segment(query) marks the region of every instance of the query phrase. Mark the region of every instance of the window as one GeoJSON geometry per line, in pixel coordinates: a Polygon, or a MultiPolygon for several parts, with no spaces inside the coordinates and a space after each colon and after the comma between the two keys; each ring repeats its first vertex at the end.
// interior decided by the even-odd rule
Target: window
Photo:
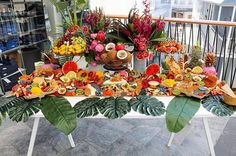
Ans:
{"type": "Polygon", "coordinates": [[[222,8],[220,18],[221,21],[230,21],[232,16],[233,8],[234,7],[227,7],[229,6],[225,7],[227,6],[222,6],[222,8]]]}

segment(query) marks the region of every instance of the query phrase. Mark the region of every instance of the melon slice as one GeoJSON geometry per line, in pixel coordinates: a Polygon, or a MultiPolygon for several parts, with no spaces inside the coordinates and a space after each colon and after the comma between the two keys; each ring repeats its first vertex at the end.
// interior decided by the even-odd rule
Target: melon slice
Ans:
{"type": "Polygon", "coordinates": [[[149,65],[146,69],[146,75],[150,76],[151,75],[155,75],[159,72],[160,68],[158,64],[153,64],[149,65]]]}
{"type": "Polygon", "coordinates": [[[65,63],[62,68],[62,72],[65,74],[66,74],[71,71],[78,72],[78,67],[76,62],[72,61],[69,61],[65,62],[65,63]]]}

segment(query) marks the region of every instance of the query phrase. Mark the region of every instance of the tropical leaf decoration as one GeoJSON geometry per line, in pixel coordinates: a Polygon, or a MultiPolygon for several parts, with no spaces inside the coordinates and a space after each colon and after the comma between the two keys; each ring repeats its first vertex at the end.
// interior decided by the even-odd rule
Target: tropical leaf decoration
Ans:
{"type": "Polygon", "coordinates": [[[63,97],[57,97],[47,96],[41,100],[42,106],[42,112],[47,120],[53,125],[57,128],[62,132],[67,135],[69,135],[76,127],[76,115],[75,111],[72,107],[70,103],[63,97]]]}
{"type": "Polygon", "coordinates": [[[221,95],[217,95],[213,96],[210,96],[206,97],[202,100],[202,104],[204,108],[208,110],[210,112],[218,116],[230,116],[235,112],[236,108],[236,107],[230,106],[224,103],[223,100],[223,96],[221,95]]]}
{"type": "Polygon", "coordinates": [[[101,113],[106,117],[110,119],[113,119],[120,118],[126,114],[131,111],[131,107],[130,106],[129,101],[122,97],[116,97],[118,98],[110,97],[108,98],[106,98],[99,100],[98,104],[98,108],[100,112],[101,113]]]}
{"type": "Polygon", "coordinates": [[[200,108],[200,100],[194,98],[188,97],[176,97],[172,99],[167,108],[166,119],[167,127],[170,132],[172,132],[176,133],[182,130],[189,122],[200,108]]]}
{"type": "Polygon", "coordinates": [[[0,125],[1,125],[4,119],[5,119],[8,112],[10,108],[14,106],[13,102],[12,101],[16,100],[16,97],[7,97],[1,96],[0,99],[0,114],[1,112],[0,119],[0,125]]]}
{"type": "Polygon", "coordinates": [[[77,103],[74,107],[75,110],[78,118],[83,118],[85,117],[98,115],[99,113],[97,105],[100,99],[101,98],[95,97],[93,98],[88,98],[77,103]]]}
{"type": "Polygon", "coordinates": [[[133,98],[130,100],[130,104],[133,110],[142,114],[154,116],[159,116],[165,113],[165,108],[164,103],[160,101],[154,97],[152,97],[144,95],[140,95],[135,98],[133,98]]]}
{"type": "Polygon", "coordinates": [[[60,13],[66,26],[69,27],[73,25],[78,25],[78,21],[77,12],[79,9],[82,13],[80,19],[81,20],[80,24],[82,24],[83,11],[86,6],[87,2],[87,0],[71,0],[71,3],[68,2],[70,1],[64,0],[61,1],[57,0],[50,0],[52,4],[56,7],[57,11],[58,12],[60,13]],[[68,18],[65,16],[65,12],[67,13],[69,18],[68,18]],[[71,11],[72,9],[72,13],[71,11]],[[69,22],[68,20],[69,19],[69,22]]]}
{"type": "Polygon", "coordinates": [[[40,108],[40,104],[39,99],[27,100],[23,97],[17,98],[16,97],[9,101],[8,106],[11,106],[8,111],[9,118],[13,121],[19,122],[21,121],[26,122],[29,118],[31,116],[39,112],[40,108]]]}

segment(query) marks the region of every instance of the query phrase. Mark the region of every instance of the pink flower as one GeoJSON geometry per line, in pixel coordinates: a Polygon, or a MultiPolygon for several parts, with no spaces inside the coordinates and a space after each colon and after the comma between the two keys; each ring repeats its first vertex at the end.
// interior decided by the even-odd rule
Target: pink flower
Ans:
{"type": "Polygon", "coordinates": [[[142,37],[141,39],[140,37],[140,42],[144,43],[145,41],[146,43],[146,38],[142,37]]]}
{"type": "Polygon", "coordinates": [[[94,39],[98,36],[96,35],[98,34],[94,33],[89,36],[93,39],[94,39]]]}
{"type": "Polygon", "coordinates": [[[141,42],[138,46],[138,50],[141,51],[147,50],[146,49],[146,45],[142,43],[141,42]]]}
{"type": "Polygon", "coordinates": [[[95,50],[95,48],[98,44],[98,41],[97,40],[93,40],[91,44],[90,49],[95,50]]]}
{"type": "Polygon", "coordinates": [[[104,50],[104,46],[102,44],[98,44],[95,48],[96,51],[98,52],[102,52],[104,50]]]}
{"type": "Polygon", "coordinates": [[[101,59],[100,55],[96,55],[95,58],[96,61],[100,61],[101,59]]]}
{"type": "Polygon", "coordinates": [[[92,61],[90,65],[93,67],[96,67],[97,65],[95,61],[92,61]]]}

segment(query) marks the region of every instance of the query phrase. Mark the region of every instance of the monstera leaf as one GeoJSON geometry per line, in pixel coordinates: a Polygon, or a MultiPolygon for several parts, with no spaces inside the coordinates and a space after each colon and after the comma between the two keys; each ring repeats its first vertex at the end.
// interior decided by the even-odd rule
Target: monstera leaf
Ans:
{"type": "Polygon", "coordinates": [[[6,97],[2,96],[1,98],[0,96],[0,111],[1,113],[8,112],[9,109],[14,106],[16,102],[22,100],[26,100],[22,97],[23,98],[18,98],[14,96],[10,97],[6,97]]]}
{"type": "Polygon", "coordinates": [[[209,96],[203,99],[202,102],[203,107],[209,111],[210,112],[218,116],[230,116],[235,112],[236,108],[236,107],[229,106],[224,103],[223,100],[223,96],[221,95],[217,95],[215,96],[209,96]]]}
{"type": "Polygon", "coordinates": [[[40,110],[40,104],[39,99],[27,100],[22,97],[21,98],[17,98],[15,97],[7,104],[11,105],[11,108],[9,108],[8,114],[11,120],[18,122],[22,121],[26,122],[30,116],[34,115],[36,113],[40,110]]]}
{"type": "Polygon", "coordinates": [[[96,98],[88,98],[77,103],[74,107],[75,110],[78,118],[82,118],[90,116],[94,116],[98,114],[99,112],[98,113],[97,103],[99,102],[100,98],[94,97],[96,98]]]}
{"type": "Polygon", "coordinates": [[[167,127],[170,132],[172,132],[176,133],[183,129],[185,126],[192,118],[199,109],[200,107],[200,100],[188,97],[174,97],[176,98],[172,99],[167,108],[166,119],[167,127]]]}
{"type": "Polygon", "coordinates": [[[100,100],[98,103],[98,108],[101,113],[106,117],[110,119],[113,119],[120,118],[126,114],[131,110],[128,100],[127,100],[122,97],[113,98],[115,97],[108,97],[110,98],[105,98],[100,100]]]}
{"type": "Polygon", "coordinates": [[[75,129],[76,125],[76,115],[75,111],[72,107],[70,103],[63,97],[52,97],[48,96],[48,97],[43,98],[41,102],[42,104],[42,112],[47,120],[53,125],[57,128],[62,132],[67,135],[69,134],[75,129]]]}
{"type": "Polygon", "coordinates": [[[140,95],[135,98],[133,98],[130,100],[130,104],[131,104],[133,110],[142,114],[154,116],[159,116],[165,113],[165,108],[164,103],[153,97],[151,97],[144,95],[140,95]]]}

